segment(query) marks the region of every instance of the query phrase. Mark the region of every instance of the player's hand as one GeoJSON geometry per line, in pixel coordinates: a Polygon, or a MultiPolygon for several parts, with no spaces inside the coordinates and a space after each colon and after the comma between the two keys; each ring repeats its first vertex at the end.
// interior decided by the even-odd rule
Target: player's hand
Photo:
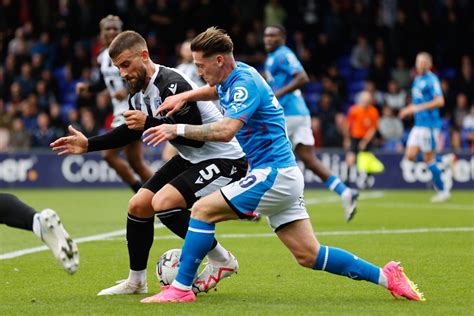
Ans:
{"type": "Polygon", "coordinates": [[[76,84],[75,90],[77,95],[82,95],[87,92],[88,88],[88,86],[87,84],[83,82],[80,82],[76,84]]]}
{"type": "Polygon", "coordinates": [[[159,126],[153,127],[146,130],[143,135],[146,136],[143,140],[144,143],[150,146],[156,147],[161,143],[167,140],[171,140],[177,137],[176,130],[176,125],[163,124],[159,126]]]}
{"type": "Polygon", "coordinates": [[[127,127],[130,129],[137,130],[144,130],[145,126],[146,118],[147,116],[142,111],[134,110],[129,110],[131,111],[127,111],[123,114],[125,118],[127,127]]]}
{"type": "Polygon", "coordinates": [[[398,115],[399,118],[402,119],[403,119],[414,114],[416,111],[416,107],[412,104],[411,104],[407,106],[406,107],[401,109],[398,115]]]}
{"type": "Polygon", "coordinates": [[[74,128],[70,124],[68,127],[69,132],[73,135],[70,136],[62,137],[51,143],[50,146],[54,152],[58,152],[58,155],[73,154],[81,154],[87,152],[88,144],[88,139],[84,135],[84,134],[74,128]]]}
{"type": "Polygon", "coordinates": [[[157,110],[158,111],[154,114],[157,115],[159,114],[163,115],[170,116],[182,109],[186,103],[186,100],[179,94],[176,95],[168,96],[157,110]]]}
{"type": "Polygon", "coordinates": [[[358,145],[358,149],[361,151],[365,151],[365,150],[367,146],[367,141],[366,141],[362,139],[359,143],[358,145]]]}
{"type": "Polygon", "coordinates": [[[128,95],[128,91],[126,90],[120,90],[114,93],[114,97],[120,101],[122,101],[126,99],[128,95]]]}

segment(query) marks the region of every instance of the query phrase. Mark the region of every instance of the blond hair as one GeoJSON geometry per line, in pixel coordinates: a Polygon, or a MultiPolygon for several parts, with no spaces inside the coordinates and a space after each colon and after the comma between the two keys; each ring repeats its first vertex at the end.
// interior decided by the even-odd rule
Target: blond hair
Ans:
{"type": "Polygon", "coordinates": [[[191,43],[191,50],[194,52],[198,51],[203,53],[203,57],[209,57],[218,54],[228,54],[233,52],[233,44],[232,40],[228,34],[224,30],[214,27],[210,27],[205,31],[201,33],[194,38],[191,43]]]}

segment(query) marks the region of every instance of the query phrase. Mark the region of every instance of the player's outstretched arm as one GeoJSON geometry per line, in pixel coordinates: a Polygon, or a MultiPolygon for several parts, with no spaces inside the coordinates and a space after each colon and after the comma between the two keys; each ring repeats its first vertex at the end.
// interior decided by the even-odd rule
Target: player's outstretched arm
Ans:
{"type": "Polygon", "coordinates": [[[155,147],[164,141],[173,139],[179,136],[186,137],[184,138],[200,141],[215,141],[228,142],[232,140],[232,139],[243,126],[243,122],[239,120],[231,118],[224,118],[223,120],[207,124],[200,125],[178,124],[173,125],[165,124],[147,129],[144,133],[145,138],[142,141],[148,145],[155,147]]]}
{"type": "Polygon", "coordinates": [[[73,135],[70,136],[62,137],[55,141],[49,144],[53,151],[58,152],[58,155],[73,154],[81,154],[87,152],[88,144],[88,139],[84,135],[84,134],[77,130],[69,124],[68,128],[69,132],[73,135]]]}
{"type": "Polygon", "coordinates": [[[188,91],[167,97],[161,105],[157,110],[157,114],[160,113],[164,115],[170,116],[182,109],[187,102],[217,100],[218,98],[217,91],[215,87],[211,87],[207,85],[200,88],[188,91]]]}

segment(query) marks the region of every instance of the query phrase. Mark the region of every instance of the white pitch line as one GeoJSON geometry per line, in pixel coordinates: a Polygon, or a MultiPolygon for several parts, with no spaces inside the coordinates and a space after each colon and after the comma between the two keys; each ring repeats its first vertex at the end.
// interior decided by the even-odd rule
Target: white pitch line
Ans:
{"type": "MultiPolygon", "coordinates": [[[[311,205],[321,203],[327,203],[340,202],[341,198],[335,194],[334,195],[321,197],[322,198],[311,198],[305,199],[305,204],[307,205],[311,205]]],[[[366,192],[360,193],[358,200],[362,200],[377,199],[382,198],[385,194],[381,191],[372,191],[370,192],[366,192]]]]}
{"type": "MultiPolygon", "coordinates": [[[[74,239],[76,243],[81,243],[93,241],[104,240],[109,239],[113,237],[125,235],[127,230],[123,229],[107,233],[83,237],[74,239]]],[[[0,260],[14,258],[28,254],[44,251],[50,249],[46,246],[38,246],[40,247],[29,248],[6,253],[0,255],[0,260]]],[[[165,227],[162,223],[158,223],[154,225],[155,229],[160,229],[165,227]]]]}
{"type": "MultiPolygon", "coordinates": [[[[431,233],[454,232],[470,232],[474,231],[474,227],[448,227],[446,228],[426,228],[404,229],[400,229],[388,230],[384,229],[378,230],[370,230],[348,231],[339,231],[317,232],[314,234],[317,236],[334,236],[357,235],[364,235],[387,234],[408,234],[431,233]]],[[[276,237],[276,233],[258,233],[256,234],[217,234],[215,237],[219,239],[224,238],[233,238],[237,239],[246,238],[261,238],[276,237]]],[[[165,235],[163,236],[155,236],[154,239],[155,240],[181,239],[175,235],[165,235]]],[[[109,238],[106,240],[113,241],[118,241],[124,239],[113,238],[109,238]]]]}

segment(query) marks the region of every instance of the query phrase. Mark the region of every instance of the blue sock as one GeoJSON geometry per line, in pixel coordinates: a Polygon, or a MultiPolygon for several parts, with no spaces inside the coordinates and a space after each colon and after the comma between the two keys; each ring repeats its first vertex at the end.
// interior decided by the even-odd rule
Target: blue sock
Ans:
{"type": "MultiPolygon", "coordinates": [[[[417,157],[416,162],[424,162],[424,154],[420,152],[421,153],[418,153],[417,157]]],[[[436,162],[442,162],[442,156],[438,154],[435,155],[436,162]]]]}
{"type": "Polygon", "coordinates": [[[333,175],[331,175],[324,183],[329,190],[336,192],[340,197],[347,188],[347,186],[337,177],[333,175]]]}
{"type": "Polygon", "coordinates": [[[444,185],[443,181],[441,177],[441,170],[438,168],[437,163],[436,161],[429,163],[428,167],[432,174],[433,182],[437,190],[442,191],[444,190],[444,185]]]}
{"type": "Polygon", "coordinates": [[[180,265],[176,281],[185,286],[192,286],[196,274],[199,266],[202,260],[209,251],[213,244],[215,232],[215,225],[191,218],[189,224],[189,226],[184,243],[180,259],[180,265]]]}
{"type": "Polygon", "coordinates": [[[350,278],[356,280],[365,280],[379,285],[380,271],[382,270],[378,267],[342,249],[331,247],[321,245],[317,259],[313,269],[326,271],[331,273],[349,277],[350,278]]]}

